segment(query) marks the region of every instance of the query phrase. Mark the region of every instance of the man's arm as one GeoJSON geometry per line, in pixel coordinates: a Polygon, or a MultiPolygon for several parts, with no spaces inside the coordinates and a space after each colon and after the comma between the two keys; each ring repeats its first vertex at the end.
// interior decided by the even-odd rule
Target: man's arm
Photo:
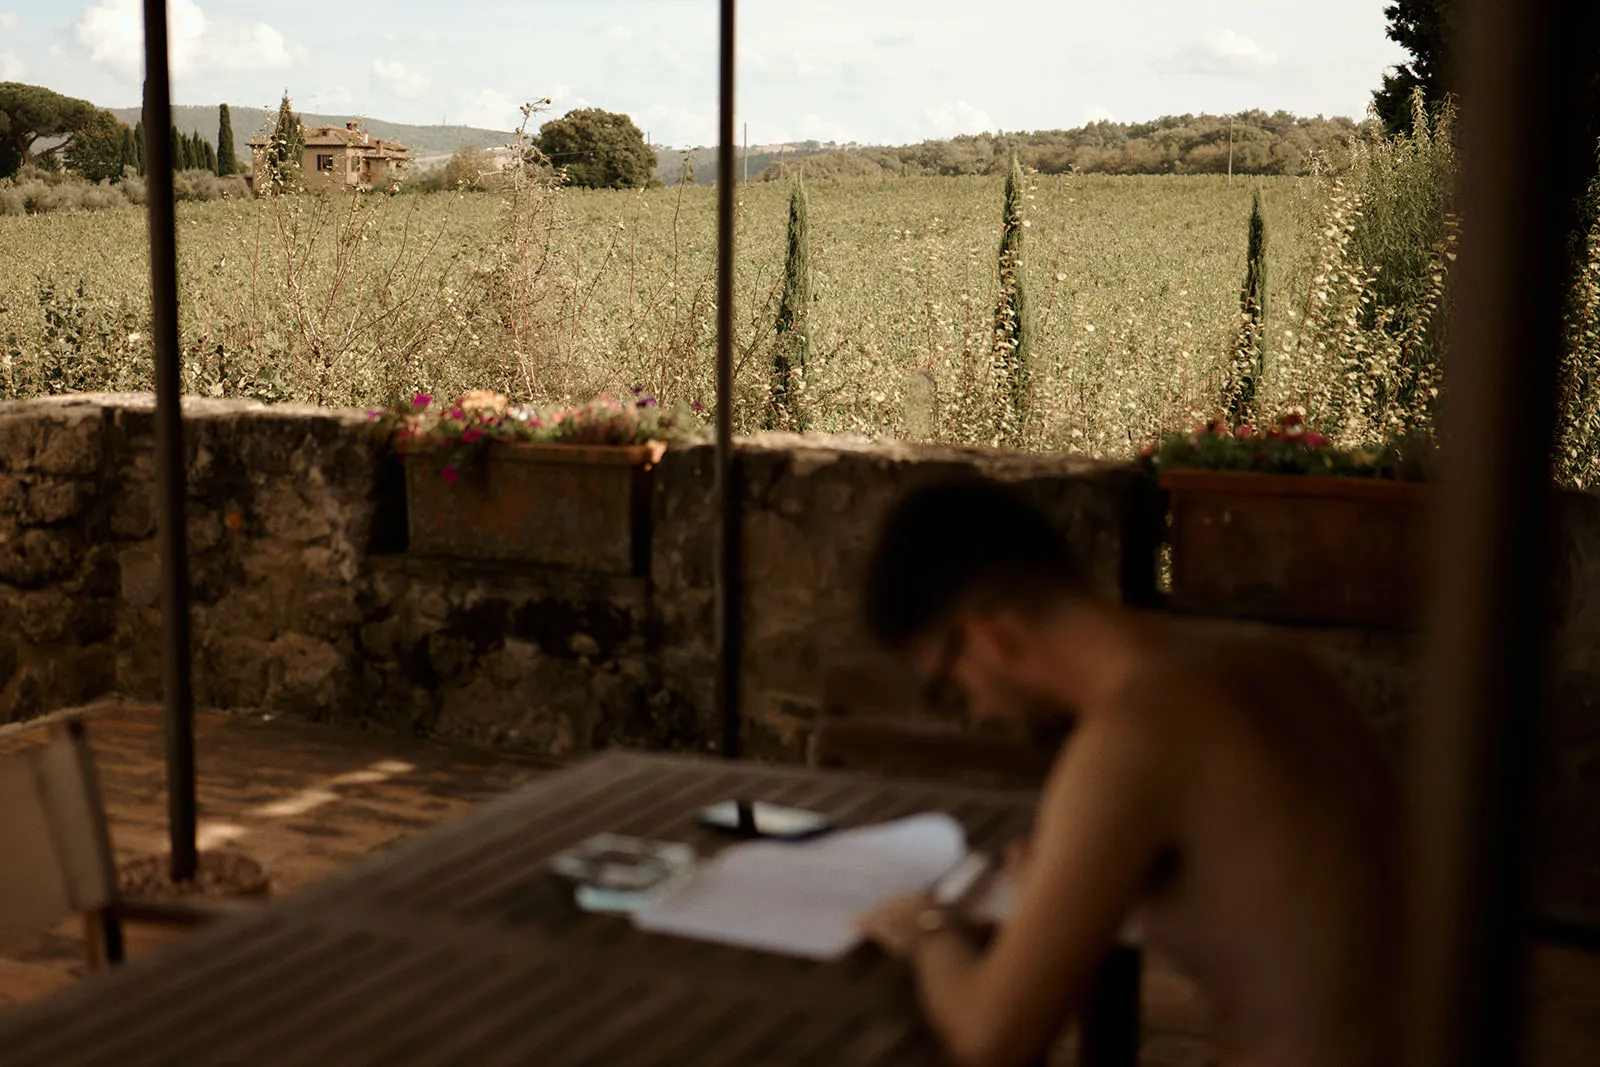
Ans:
{"type": "Polygon", "coordinates": [[[1184,769],[1175,756],[1172,734],[1130,708],[1125,716],[1118,708],[1083,727],[1070,743],[1041,800],[1027,881],[1019,887],[1018,907],[987,953],[980,955],[968,941],[954,933],[939,932],[917,939],[912,953],[921,993],[930,1020],[961,1064],[988,1067],[1026,1064],[1044,1052],[1089,989],[1095,970],[1112,944],[1158,852],[1171,843],[1174,807],[1184,769]]]}

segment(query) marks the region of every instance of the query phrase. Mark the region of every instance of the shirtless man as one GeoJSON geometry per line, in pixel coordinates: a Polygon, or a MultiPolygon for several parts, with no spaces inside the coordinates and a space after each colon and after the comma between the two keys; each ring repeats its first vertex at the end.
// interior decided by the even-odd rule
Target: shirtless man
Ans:
{"type": "Polygon", "coordinates": [[[1212,1053],[1225,1067],[1373,1067],[1391,1062],[1399,930],[1397,807],[1385,764],[1359,718],[1324,674],[1303,655],[1278,645],[1203,641],[1095,596],[1060,536],[1042,516],[996,485],[974,481],[924,490],[903,501],[885,524],[869,576],[868,620],[880,639],[910,655],[932,688],[959,690],[972,716],[1037,724],[1072,716],[1076,725],[1042,792],[1012,915],[985,950],[925,894],[891,899],[860,920],[869,937],[913,968],[926,1014],[959,1064],[998,1067],[1040,1061],[1087,992],[1098,965],[1131,917],[1146,947],[1172,959],[1200,985],[1212,1012],[1212,1053]]]}

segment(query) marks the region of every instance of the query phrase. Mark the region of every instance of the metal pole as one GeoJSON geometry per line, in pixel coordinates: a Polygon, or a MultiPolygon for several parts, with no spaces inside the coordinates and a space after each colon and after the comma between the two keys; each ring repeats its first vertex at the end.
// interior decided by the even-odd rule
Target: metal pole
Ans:
{"type": "Polygon", "coordinates": [[[163,659],[168,804],[172,878],[176,882],[192,880],[197,868],[195,779],[188,564],[186,552],[186,494],[181,402],[175,221],[167,10],[165,0],[144,0],[146,85],[144,103],[147,197],[151,255],[152,327],[155,360],[158,523],[158,549],[162,563],[163,659]]]}
{"type": "Polygon", "coordinates": [[[722,755],[734,760],[740,755],[741,727],[739,703],[740,659],[740,547],[739,488],[733,450],[733,328],[735,211],[736,187],[734,120],[735,106],[735,0],[722,0],[720,51],[720,123],[717,181],[718,201],[716,483],[720,520],[716,569],[716,636],[718,652],[716,703],[722,726],[722,755]]]}
{"type": "Polygon", "coordinates": [[[1531,788],[1538,727],[1547,703],[1548,598],[1552,536],[1549,457],[1565,283],[1564,222],[1581,173],[1573,88],[1561,82],[1584,65],[1574,45],[1581,36],[1563,27],[1562,0],[1467,0],[1458,56],[1463,99],[1462,247],[1455,271],[1451,336],[1442,419],[1444,468],[1435,499],[1432,612],[1422,714],[1415,733],[1409,980],[1404,1063],[1416,1067],[1511,1067],[1522,1059],[1526,920],[1529,898],[1531,788]]]}

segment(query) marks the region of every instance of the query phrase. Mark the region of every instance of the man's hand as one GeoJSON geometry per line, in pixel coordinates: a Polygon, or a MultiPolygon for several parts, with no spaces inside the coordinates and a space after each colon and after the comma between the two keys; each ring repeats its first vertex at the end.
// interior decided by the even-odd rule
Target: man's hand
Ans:
{"type": "Polygon", "coordinates": [[[935,904],[933,897],[924,891],[891,897],[857,919],[857,925],[863,934],[894,958],[904,959],[910,956],[922,934],[918,921],[920,915],[935,904]]]}

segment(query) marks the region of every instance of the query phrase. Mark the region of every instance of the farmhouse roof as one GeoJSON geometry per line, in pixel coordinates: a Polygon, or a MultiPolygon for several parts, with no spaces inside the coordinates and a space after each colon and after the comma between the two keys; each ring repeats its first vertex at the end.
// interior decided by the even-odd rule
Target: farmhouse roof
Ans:
{"type": "MultiPolygon", "coordinates": [[[[348,123],[343,127],[324,125],[304,129],[303,143],[306,148],[323,147],[352,147],[366,150],[366,154],[387,157],[404,157],[410,150],[404,145],[372,136],[358,128],[355,123],[348,123]]],[[[248,142],[249,147],[265,147],[271,142],[265,137],[259,137],[248,142]]]]}

